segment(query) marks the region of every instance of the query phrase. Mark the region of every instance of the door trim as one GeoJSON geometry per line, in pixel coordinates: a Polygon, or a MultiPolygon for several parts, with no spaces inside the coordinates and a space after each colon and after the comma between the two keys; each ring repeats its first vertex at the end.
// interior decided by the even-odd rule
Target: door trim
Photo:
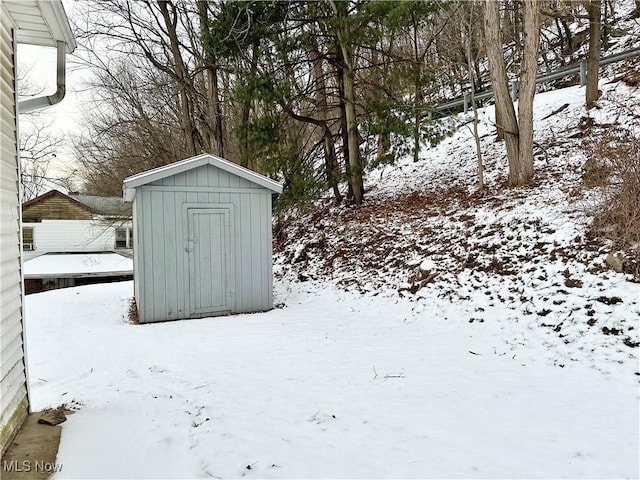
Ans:
{"type": "Polygon", "coordinates": [[[185,229],[184,248],[187,274],[185,280],[186,293],[185,298],[188,308],[188,317],[193,318],[199,318],[232,312],[235,302],[234,293],[235,288],[234,259],[234,247],[232,239],[234,235],[234,204],[188,203],[183,204],[185,229]],[[222,292],[223,298],[223,305],[217,308],[205,307],[195,308],[195,290],[192,291],[192,273],[195,259],[190,250],[192,246],[190,235],[190,217],[194,210],[202,214],[208,211],[213,214],[219,214],[223,216],[223,239],[224,243],[223,264],[224,271],[223,276],[224,287],[222,292]]]}

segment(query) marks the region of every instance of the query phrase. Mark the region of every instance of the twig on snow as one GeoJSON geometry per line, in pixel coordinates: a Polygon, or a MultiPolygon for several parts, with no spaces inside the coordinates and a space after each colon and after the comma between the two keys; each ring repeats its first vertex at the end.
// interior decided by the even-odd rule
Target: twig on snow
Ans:
{"type": "Polygon", "coordinates": [[[386,375],[383,377],[384,379],[395,378],[406,378],[405,375],[401,374],[396,374],[398,375],[386,375]]]}

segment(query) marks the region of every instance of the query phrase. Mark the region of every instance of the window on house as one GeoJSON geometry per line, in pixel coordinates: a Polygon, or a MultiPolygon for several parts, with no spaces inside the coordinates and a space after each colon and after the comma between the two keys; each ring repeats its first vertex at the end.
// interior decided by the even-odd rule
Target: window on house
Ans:
{"type": "Polygon", "coordinates": [[[116,228],[115,235],[115,248],[132,248],[133,243],[132,242],[132,232],[130,228],[126,227],[122,227],[120,228],[116,228]]]}
{"type": "Polygon", "coordinates": [[[22,230],[22,243],[24,251],[32,251],[35,249],[34,238],[34,227],[24,227],[22,230]]]}

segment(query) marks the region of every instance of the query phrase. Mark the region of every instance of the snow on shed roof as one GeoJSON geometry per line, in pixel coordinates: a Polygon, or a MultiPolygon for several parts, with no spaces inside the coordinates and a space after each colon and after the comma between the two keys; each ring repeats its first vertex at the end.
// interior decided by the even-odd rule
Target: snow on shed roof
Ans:
{"type": "Polygon", "coordinates": [[[202,154],[137,174],[126,178],[123,183],[123,196],[125,201],[132,201],[135,196],[135,189],[143,185],[196,168],[200,166],[208,164],[216,167],[242,178],[257,184],[275,193],[281,193],[283,188],[281,184],[255,172],[211,154],[202,154]]]}

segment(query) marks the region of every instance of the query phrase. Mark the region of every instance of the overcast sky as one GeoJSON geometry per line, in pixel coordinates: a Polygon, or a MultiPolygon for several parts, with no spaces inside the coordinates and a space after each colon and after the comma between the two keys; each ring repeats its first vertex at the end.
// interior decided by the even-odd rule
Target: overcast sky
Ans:
{"type": "MultiPolygon", "coordinates": [[[[66,94],[64,99],[58,104],[42,110],[39,114],[44,121],[51,124],[48,128],[52,133],[65,139],[64,146],[57,154],[55,169],[64,174],[76,168],[71,148],[71,136],[82,134],[82,116],[90,107],[87,101],[90,97],[90,92],[82,91],[86,88],[82,80],[87,78],[87,72],[74,67],[73,55],[67,55],[66,82],[66,94]]],[[[18,78],[23,80],[38,91],[39,95],[50,95],[56,92],[56,48],[41,47],[19,44],[17,53],[18,67],[18,78]]],[[[76,2],[69,0],[62,1],[70,21],[76,13],[76,2]]],[[[23,117],[19,120],[23,129],[29,128],[29,119],[23,117]]]]}

